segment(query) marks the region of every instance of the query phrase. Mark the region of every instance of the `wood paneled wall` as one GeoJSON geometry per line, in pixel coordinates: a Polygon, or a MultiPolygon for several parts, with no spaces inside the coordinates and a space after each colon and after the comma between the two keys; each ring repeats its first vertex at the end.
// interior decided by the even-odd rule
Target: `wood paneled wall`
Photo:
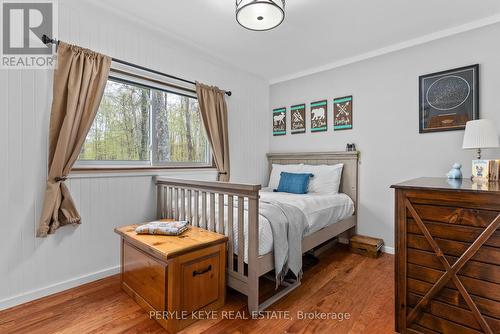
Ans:
{"type": "MultiPolygon", "coordinates": [[[[151,176],[91,177],[70,179],[68,183],[83,218],[83,224],[77,228],[66,227],[45,239],[35,239],[35,230],[40,214],[47,171],[47,141],[52,89],[52,72],[44,70],[0,70],[0,230],[0,309],[115,272],[119,261],[119,241],[112,231],[115,226],[135,223],[155,217],[155,190],[151,176]]],[[[268,138],[262,135],[262,127],[268,127],[268,83],[239,69],[230,68],[194,48],[186,46],[139,23],[79,1],[59,0],[59,39],[78,44],[126,60],[187,78],[218,85],[233,92],[233,96],[228,99],[233,181],[261,182],[265,179],[268,138]]],[[[214,180],[214,172],[190,173],[181,176],[214,180]]],[[[173,177],[179,174],[165,173],[173,177]]]]}

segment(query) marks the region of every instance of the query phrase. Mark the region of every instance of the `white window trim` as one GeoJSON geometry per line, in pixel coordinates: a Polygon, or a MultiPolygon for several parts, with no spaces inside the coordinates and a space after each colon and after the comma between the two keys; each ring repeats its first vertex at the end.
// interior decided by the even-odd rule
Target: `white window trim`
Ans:
{"type": "Polygon", "coordinates": [[[218,173],[217,169],[215,167],[201,168],[180,168],[145,170],[130,171],[125,169],[123,170],[113,170],[109,171],[103,170],[97,170],[89,171],[83,170],[73,171],[68,175],[68,179],[82,179],[105,178],[135,177],[169,176],[174,177],[183,174],[196,174],[196,178],[204,178],[206,177],[210,179],[216,180],[218,173]]]}

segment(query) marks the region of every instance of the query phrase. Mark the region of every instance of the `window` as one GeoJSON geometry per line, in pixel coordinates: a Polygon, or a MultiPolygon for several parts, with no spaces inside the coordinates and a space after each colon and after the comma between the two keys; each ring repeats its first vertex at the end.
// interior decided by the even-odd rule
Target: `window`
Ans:
{"type": "Polygon", "coordinates": [[[157,87],[114,77],[109,77],[101,103],[93,124],[89,131],[77,162],[76,167],[113,167],[168,166],[211,166],[211,155],[198,107],[198,100],[193,96],[185,95],[181,92],[173,92],[157,87]]]}

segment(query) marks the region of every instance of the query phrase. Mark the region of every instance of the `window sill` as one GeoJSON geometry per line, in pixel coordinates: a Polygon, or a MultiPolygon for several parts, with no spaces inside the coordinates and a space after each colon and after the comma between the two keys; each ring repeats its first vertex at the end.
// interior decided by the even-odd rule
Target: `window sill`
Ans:
{"type": "Polygon", "coordinates": [[[130,167],[109,167],[94,166],[90,167],[78,167],[72,169],[68,177],[69,179],[82,178],[114,177],[123,177],[146,176],[155,176],[169,174],[182,174],[186,173],[193,174],[198,173],[206,175],[214,173],[216,176],[217,170],[214,166],[187,166],[183,167],[179,166],[146,166],[142,167],[138,166],[130,167]]]}

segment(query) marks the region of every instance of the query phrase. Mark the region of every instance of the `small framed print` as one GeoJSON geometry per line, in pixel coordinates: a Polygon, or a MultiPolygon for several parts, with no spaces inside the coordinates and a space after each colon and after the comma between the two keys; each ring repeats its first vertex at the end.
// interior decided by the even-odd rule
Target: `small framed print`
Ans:
{"type": "Polygon", "coordinates": [[[311,132],[318,132],[327,131],[328,124],[327,121],[327,100],[321,100],[323,101],[312,102],[310,106],[311,124],[311,132]]]}
{"type": "Polygon", "coordinates": [[[456,130],[463,130],[467,121],[479,119],[479,64],[449,70],[425,75],[419,77],[419,133],[456,130]]]}
{"type": "Polygon", "coordinates": [[[282,135],[286,135],[286,108],[284,107],[282,108],[278,108],[273,110],[273,135],[276,136],[282,135]]]}
{"type": "Polygon", "coordinates": [[[298,104],[300,105],[295,105],[291,107],[291,134],[305,133],[306,129],[305,122],[305,104],[298,104]]]}
{"type": "Polygon", "coordinates": [[[333,100],[334,106],[334,130],[345,130],[353,128],[353,115],[352,117],[353,109],[353,96],[346,96],[344,97],[337,98],[333,100]]]}

